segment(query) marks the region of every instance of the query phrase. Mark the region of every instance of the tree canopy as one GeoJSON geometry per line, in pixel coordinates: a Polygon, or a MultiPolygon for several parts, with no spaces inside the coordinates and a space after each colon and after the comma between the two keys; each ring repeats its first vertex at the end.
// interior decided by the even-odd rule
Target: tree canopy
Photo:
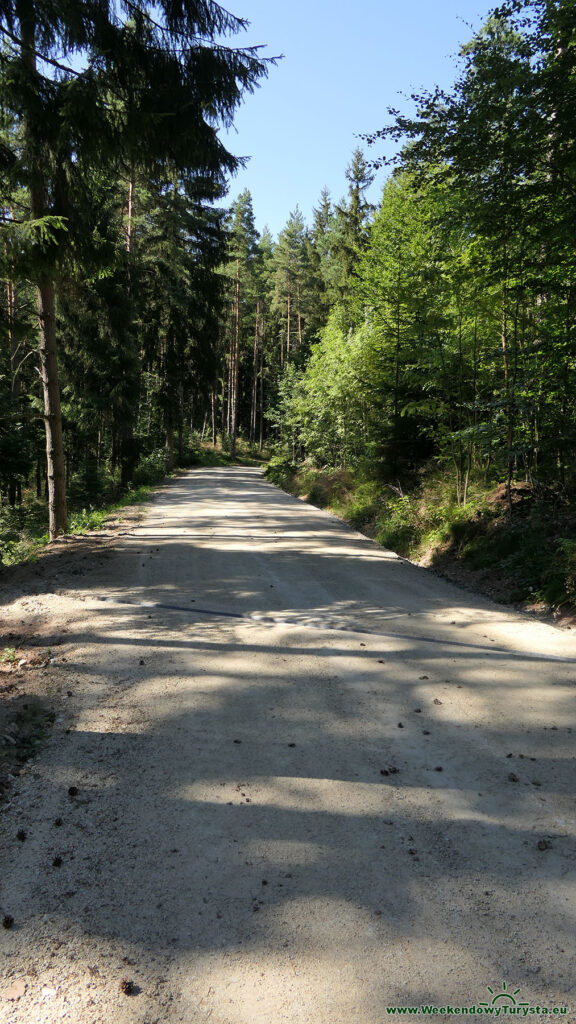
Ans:
{"type": "Polygon", "coordinates": [[[472,477],[507,485],[520,476],[536,486],[572,487],[574,481],[576,318],[574,63],[576,23],[568,0],[518,0],[495,9],[461,54],[459,74],[451,90],[434,89],[413,97],[413,115],[390,110],[386,127],[374,131],[350,156],[342,198],[322,189],[309,226],[297,206],[276,239],[257,229],[252,195],[246,189],[226,208],[227,181],[240,162],[221,142],[219,130],[267,73],[268,64],[256,48],[230,47],[221,40],[244,29],[246,23],[212,2],[156,4],[17,0],[0,4],[2,33],[0,151],[2,197],[3,330],[0,345],[0,491],[6,503],[17,507],[25,491],[48,492],[52,536],[66,527],[65,478],[73,501],[94,500],[103,487],[128,487],[155,466],[182,464],[195,438],[218,440],[234,454],[239,437],[319,466],[369,466],[391,479],[433,462],[451,468],[457,501],[465,504],[472,477]],[[376,208],[368,200],[375,172],[385,165],[377,146],[390,136],[398,146],[376,208]],[[45,423],[47,457],[43,455],[39,422],[45,423]]]}

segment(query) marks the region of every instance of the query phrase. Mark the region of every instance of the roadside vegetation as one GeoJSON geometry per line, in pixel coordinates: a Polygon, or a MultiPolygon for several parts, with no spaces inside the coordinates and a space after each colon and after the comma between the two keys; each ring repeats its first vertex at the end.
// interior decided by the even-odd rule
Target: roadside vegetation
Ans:
{"type": "MultiPolygon", "coordinates": [[[[230,454],[217,447],[191,437],[179,466],[168,467],[166,453],[160,449],[144,459],[136,466],[132,483],[123,487],[113,475],[101,478],[98,492],[86,492],[80,481],[73,481],[70,491],[69,513],[67,535],[80,535],[103,528],[111,518],[121,518],[123,509],[149,500],[158,485],[185,470],[197,466],[229,465],[232,460],[230,454]]],[[[25,491],[20,502],[13,506],[5,504],[0,510],[0,565],[10,565],[36,559],[39,553],[49,542],[47,500],[37,497],[33,492],[25,491]]],[[[240,442],[235,461],[245,465],[262,462],[261,453],[240,442]]]]}
{"type": "Polygon", "coordinates": [[[308,463],[294,465],[287,458],[275,456],[268,465],[267,478],[290,493],[331,512],[378,543],[419,564],[436,570],[457,582],[484,592],[497,601],[517,604],[526,609],[569,614],[576,604],[576,511],[572,502],[559,491],[540,492],[522,481],[511,485],[512,515],[506,485],[493,486],[472,482],[466,504],[458,503],[453,482],[444,470],[424,468],[418,480],[392,483],[374,477],[372,465],[351,470],[318,468],[308,463]]]}
{"type": "Polygon", "coordinates": [[[175,27],[170,3],[129,5],[144,35],[118,10],[96,4],[78,26],[65,3],[29,4],[19,22],[10,5],[0,8],[5,48],[0,73],[0,171],[4,212],[0,225],[1,308],[0,353],[0,559],[6,564],[33,555],[48,538],[96,527],[124,503],[139,500],[170,471],[208,459],[243,458],[247,450],[272,451],[271,477],[335,511],[401,553],[456,574],[459,566],[508,599],[563,608],[574,602],[576,563],[576,20],[569,0],[515,0],[488,13],[484,26],[462,50],[453,88],[416,94],[403,113],[391,109],[346,166],[346,194],[337,200],[323,189],[309,225],[296,207],[277,238],[257,231],[250,191],[224,206],[228,181],[240,162],[219,143],[217,130],[267,75],[271,64],[256,49],[219,46],[222,35],[236,36],[246,24],[209,0],[204,0],[175,27]],[[148,116],[148,111],[192,109],[197,117],[174,133],[171,118],[148,116]],[[211,70],[197,96],[196,66],[183,59],[187,44],[211,70]],[[376,171],[388,170],[378,207],[367,199],[376,171]],[[72,57],[81,52],[87,70],[78,70],[72,57]]]}

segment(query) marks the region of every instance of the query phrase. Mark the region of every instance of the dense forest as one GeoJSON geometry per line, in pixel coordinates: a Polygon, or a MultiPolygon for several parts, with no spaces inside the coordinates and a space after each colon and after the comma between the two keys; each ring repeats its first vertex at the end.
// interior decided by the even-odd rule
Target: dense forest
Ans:
{"type": "Polygon", "coordinates": [[[444,481],[433,502],[450,506],[452,541],[466,509],[474,525],[469,552],[487,514],[485,495],[502,485],[503,513],[525,519],[506,536],[511,557],[522,531],[542,542],[544,562],[562,561],[552,583],[561,599],[576,589],[576,530],[571,500],[575,480],[576,266],[576,16],[568,0],[516,0],[493,11],[461,55],[454,88],[411,97],[413,114],[390,110],[350,158],[342,200],[322,191],[309,225],[297,207],[277,239],[257,230],[249,191],[227,206],[226,191],[238,161],[222,144],[217,130],[230,122],[239,103],[264,79],[270,66],[256,49],[231,48],[218,41],[245,26],[214,3],[123,3],[124,18],[103,3],[0,1],[2,28],[0,160],[2,187],[2,331],[0,337],[0,491],[6,524],[33,504],[46,503],[51,538],[67,529],[67,498],[76,507],[95,503],[194,459],[201,441],[220,446],[234,458],[239,441],[273,454],[272,474],[286,482],[301,464],[309,468],[305,491],[320,470],[346,472],[347,490],[366,489],[356,520],[387,520],[381,539],[407,552],[417,535],[424,481],[444,481]],[[374,174],[389,163],[379,206],[367,201],[374,174]],[[520,498],[538,498],[528,523],[520,498]],[[379,153],[393,139],[397,155],[388,163],[379,153]]]}

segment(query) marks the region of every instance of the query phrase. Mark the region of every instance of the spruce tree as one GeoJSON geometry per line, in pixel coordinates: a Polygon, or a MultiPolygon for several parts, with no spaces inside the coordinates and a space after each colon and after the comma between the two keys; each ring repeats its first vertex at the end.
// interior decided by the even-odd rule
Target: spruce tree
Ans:
{"type": "Polygon", "coordinates": [[[256,229],[251,195],[248,189],[241,192],[231,209],[228,225],[228,264],[226,270],[229,294],[228,313],[228,384],[227,391],[228,399],[226,424],[232,455],[235,451],[238,428],[241,392],[240,366],[242,356],[247,346],[248,339],[252,339],[254,322],[257,317],[256,301],[256,264],[259,235],[256,229]]]}
{"type": "Polygon", "coordinates": [[[366,244],[368,236],[368,224],[373,208],[366,198],[366,192],[374,179],[374,175],[360,149],[356,149],[346,170],[346,178],[348,182],[348,195],[335,208],[335,219],[332,252],[336,265],[336,288],[339,299],[345,302],[350,299],[352,292],[354,267],[366,244]]]}
{"type": "Polygon", "coordinates": [[[285,227],[280,234],[274,254],[274,286],[273,307],[277,314],[280,322],[279,340],[280,367],[290,362],[296,352],[303,352],[304,343],[307,339],[306,326],[306,311],[309,283],[307,233],[302,215],[298,207],[290,215],[285,227]]]}
{"type": "Polygon", "coordinates": [[[67,527],[65,465],[59,386],[56,313],[56,284],[77,245],[87,242],[82,236],[81,191],[77,186],[86,167],[137,165],[158,172],[168,166],[187,177],[203,172],[219,180],[239,165],[217,136],[218,126],[230,121],[245,92],[252,91],[268,68],[255,48],[228,48],[215,40],[243,29],[247,24],[210,0],[191,2],[163,0],[153,5],[131,0],[112,6],[104,0],[0,0],[0,27],[6,44],[2,63],[1,104],[13,113],[22,130],[22,146],[2,155],[12,177],[26,185],[29,198],[29,217],[36,234],[34,270],[39,328],[40,372],[43,390],[49,489],[50,536],[54,538],[67,527]]]}

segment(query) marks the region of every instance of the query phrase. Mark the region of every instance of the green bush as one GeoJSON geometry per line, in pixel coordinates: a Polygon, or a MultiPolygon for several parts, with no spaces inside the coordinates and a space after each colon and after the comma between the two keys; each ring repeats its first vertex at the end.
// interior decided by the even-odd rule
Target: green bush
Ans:
{"type": "Polygon", "coordinates": [[[149,454],[140,458],[135,469],[133,476],[133,484],[138,485],[142,484],[147,485],[157,484],[163,480],[167,472],[165,449],[157,449],[149,454]]]}
{"type": "Polygon", "coordinates": [[[576,605],[576,539],[570,538],[559,538],[556,543],[556,550],[552,561],[544,575],[543,585],[537,596],[552,606],[559,608],[566,605],[576,605]]]}
{"type": "Polygon", "coordinates": [[[72,512],[69,517],[68,528],[68,532],[73,534],[82,533],[91,530],[100,529],[108,515],[108,511],[104,509],[96,509],[92,506],[88,509],[85,508],[80,511],[72,512]]]}
{"type": "Polygon", "coordinates": [[[387,499],[384,507],[378,516],[376,534],[376,538],[380,544],[404,556],[410,555],[422,537],[423,525],[418,509],[418,504],[413,497],[406,495],[387,499]]]}
{"type": "Polygon", "coordinates": [[[293,493],[291,484],[292,485],[297,468],[286,455],[281,454],[272,457],[268,463],[265,471],[265,475],[270,482],[293,493]]]}

